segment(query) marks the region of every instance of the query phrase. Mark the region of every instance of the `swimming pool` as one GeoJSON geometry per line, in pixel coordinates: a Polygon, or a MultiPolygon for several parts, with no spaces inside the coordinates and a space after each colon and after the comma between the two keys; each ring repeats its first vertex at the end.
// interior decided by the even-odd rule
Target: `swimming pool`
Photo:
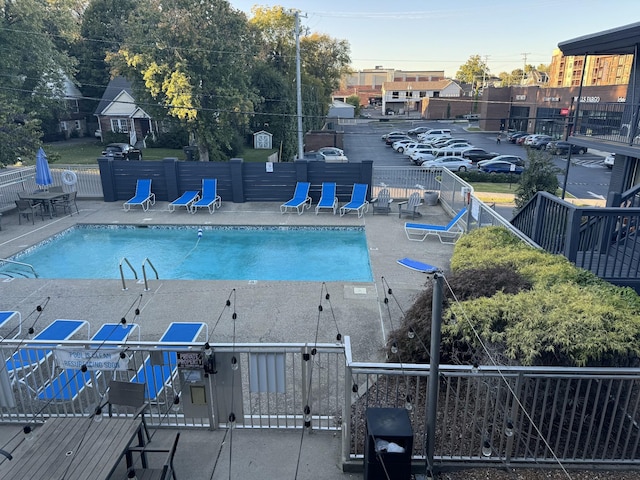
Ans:
{"type": "MultiPolygon", "coordinates": [[[[373,281],[364,229],[360,227],[289,227],[271,226],[265,227],[243,226],[141,226],[78,225],[16,255],[10,259],[32,265],[40,278],[77,279],[120,279],[119,265],[125,257],[142,278],[142,263],[148,258],[162,279],[215,280],[278,280],[301,281],[373,281]]],[[[0,274],[15,276],[16,265],[6,265],[0,268],[0,274]]],[[[125,278],[133,278],[133,273],[124,265],[125,278]]],[[[147,265],[147,277],[153,276],[151,268],[147,265]]]]}

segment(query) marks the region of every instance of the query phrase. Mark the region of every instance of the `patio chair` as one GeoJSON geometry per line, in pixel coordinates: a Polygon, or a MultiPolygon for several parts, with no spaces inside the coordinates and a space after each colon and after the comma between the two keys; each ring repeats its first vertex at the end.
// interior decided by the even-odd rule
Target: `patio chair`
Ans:
{"type": "Polygon", "coordinates": [[[68,209],[70,216],[74,207],[76,211],[79,215],[79,210],[76,201],[77,191],[73,191],[68,193],[59,199],[52,201],[52,205],[56,210],[59,206],[63,211],[64,215],[68,209]]]}
{"type": "Polygon", "coordinates": [[[441,270],[439,269],[441,268],[428,264],[406,257],[401,259],[397,260],[397,263],[407,268],[420,272],[429,274],[434,273],[441,270]]]}
{"type": "Polygon", "coordinates": [[[281,213],[284,214],[290,209],[295,209],[300,216],[303,213],[305,208],[310,209],[312,200],[309,195],[310,183],[308,182],[297,182],[293,197],[288,201],[280,206],[281,213]]]}
{"type": "Polygon", "coordinates": [[[319,213],[320,209],[331,209],[334,215],[335,215],[337,209],[338,201],[336,194],[336,182],[323,182],[321,189],[321,196],[319,201],[315,208],[316,215],[319,213]]]}
{"type": "MultiPolygon", "coordinates": [[[[151,352],[137,372],[130,381],[134,383],[142,383],[146,384],[146,398],[151,401],[156,401],[168,382],[174,378],[177,371],[177,353],[174,351],[165,351],[163,352],[151,352]]],[[[158,342],[166,344],[187,343],[194,342],[203,331],[205,332],[205,337],[208,338],[208,326],[200,322],[172,322],[158,342]]]]}
{"type": "Polygon", "coordinates": [[[131,207],[138,205],[145,211],[149,210],[150,206],[155,204],[155,195],[151,191],[151,179],[137,179],[135,196],[123,204],[124,211],[129,211],[131,207]]]}
{"type": "Polygon", "coordinates": [[[191,204],[190,211],[194,215],[199,208],[207,208],[210,214],[214,213],[216,208],[220,208],[221,204],[221,198],[217,193],[217,179],[202,179],[202,197],[191,204]]]}
{"type": "MultiPolygon", "coordinates": [[[[69,340],[85,326],[87,329],[87,339],[89,336],[90,326],[88,322],[84,320],[78,320],[56,319],[37,335],[32,340],[40,340],[51,341],[52,343],[33,345],[26,344],[25,348],[21,348],[12,355],[6,362],[6,371],[13,376],[12,381],[16,381],[15,375],[19,372],[26,371],[26,374],[18,381],[22,382],[53,355],[53,348],[61,341],[69,340]]],[[[38,389],[29,387],[35,392],[38,389]]]]}
{"type": "Polygon", "coordinates": [[[415,223],[405,223],[405,232],[409,240],[418,241],[424,241],[430,235],[436,235],[442,244],[454,244],[465,230],[458,224],[467,211],[465,206],[454,216],[448,224],[444,226],[440,225],[435,225],[415,223]]]}
{"type": "MultiPolygon", "coordinates": [[[[138,433],[138,441],[139,445],[144,445],[151,440],[146,421],[145,412],[150,406],[145,397],[146,384],[112,380],[109,382],[106,405],[108,408],[108,416],[113,417],[113,406],[115,406],[119,413],[125,413],[129,410],[133,410],[134,417],[140,417],[142,423],[142,427],[138,433]]],[[[127,451],[127,467],[131,467],[131,456],[127,451]]],[[[146,466],[146,456],[143,455],[143,466],[146,466]]]]}
{"type": "Polygon", "coordinates": [[[379,195],[371,200],[372,210],[373,214],[379,213],[388,214],[391,212],[391,204],[393,201],[389,189],[384,188],[377,194],[379,195]]]}
{"type": "Polygon", "coordinates": [[[178,198],[172,202],[168,206],[168,211],[173,212],[179,207],[185,207],[187,211],[191,211],[191,205],[196,201],[200,199],[199,191],[189,190],[191,191],[186,191],[178,198]]]}
{"type": "Polygon", "coordinates": [[[4,338],[16,338],[20,336],[22,323],[21,313],[17,311],[0,311],[0,329],[10,328],[9,327],[13,320],[17,320],[17,326],[12,328],[8,331],[10,335],[4,335],[4,338]]]}
{"type": "Polygon", "coordinates": [[[353,187],[351,199],[348,203],[340,207],[340,217],[351,211],[356,211],[358,215],[358,219],[362,217],[364,213],[368,211],[369,203],[366,199],[366,196],[368,188],[368,184],[360,184],[356,183],[353,187]]]}
{"type": "MultiPolygon", "coordinates": [[[[65,368],[42,389],[37,395],[38,399],[43,400],[71,401],[75,400],[78,396],[91,382],[91,371],[88,370],[83,373],[81,369],[69,368],[65,368]]],[[[138,331],[138,341],[140,336],[140,331],[137,324],[127,324],[123,327],[121,323],[104,323],[91,339],[91,345],[95,350],[96,354],[100,350],[105,350],[112,347],[105,345],[105,342],[124,342],[132,335],[134,331],[138,331]]],[[[99,371],[94,372],[96,378],[101,376],[103,372],[99,371]]]]}
{"type": "MultiPolygon", "coordinates": [[[[40,206],[31,203],[31,201],[24,199],[14,200],[18,210],[19,223],[21,226],[21,221],[23,217],[28,220],[30,215],[32,220],[32,224],[35,224],[35,217],[40,206]]],[[[44,222],[44,217],[42,214],[42,218],[44,222]]]]}
{"type": "Polygon", "coordinates": [[[413,218],[420,217],[423,215],[417,211],[417,208],[422,205],[420,193],[414,191],[409,197],[407,201],[400,202],[398,205],[399,209],[399,219],[403,215],[410,216],[413,218]]]}
{"type": "Polygon", "coordinates": [[[167,455],[162,468],[153,468],[149,467],[137,470],[132,467],[128,469],[128,477],[140,480],[168,480],[170,479],[177,480],[174,467],[174,459],[178,443],[181,433],[177,432],[170,448],[170,449],[145,446],[143,447],[130,447],[127,454],[138,453],[145,455],[149,453],[166,453],[167,455]]]}

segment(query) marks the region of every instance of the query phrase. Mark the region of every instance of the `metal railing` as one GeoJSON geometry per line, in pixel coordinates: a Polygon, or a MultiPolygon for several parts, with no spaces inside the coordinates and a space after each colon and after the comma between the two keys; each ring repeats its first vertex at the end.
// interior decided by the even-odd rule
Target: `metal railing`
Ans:
{"type": "Polygon", "coordinates": [[[639,116],[638,118],[640,105],[636,104],[615,102],[611,103],[580,103],[575,127],[572,136],[581,136],[592,137],[602,140],[629,145],[640,146],[639,116]]]}
{"type": "MultiPolygon", "coordinates": [[[[76,190],[79,198],[103,198],[102,185],[98,165],[63,165],[55,164],[50,166],[53,180],[52,186],[62,186],[65,191],[76,190]],[[63,175],[67,171],[74,172],[77,182],[73,185],[66,185],[63,180],[63,175]]],[[[38,187],[35,182],[35,166],[27,167],[10,167],[0,171],[0,212],[15,208],[15,202],[19,197],[19,193],[35,191],[38,187]]]]}
{"type": "MultiPolygon", "coordinates": [[[[34,267],[30,264],[8,259],[4,258],[0,258],[0,268],[6,263],[7,264],[16,265],[21,267],[25,267],[33,274],[33,278],[38,278],[37,272],[36,272],[34,267]]],[[[6,271],[8,270],[0,271],[0,275],[3,275],[9,277],[13,277],[16,272],[6,271]]],[[[23,277],[29,277],[26,275],[19,275],[23,277]]]]}
{"type": "MultiPolygon", "coordinates": [[[[520,466],[593,467],[630,466],[636,464],[640,454],[640,398],[637,391],[640,386],[640,369],[535,367],[481,367],[441,365],[439,369],[438,420],[435,443],[434,465],[440,468],[470,466],[520,466]]],[[[352,362],[347,365],[347,386],[354,386],[345,426],[350,443],[343,445],[346,462],[360,462],[364,455],[366,426],[364,413],[368,407],[406,408],[413,427],[413,461],[419,463],[426,459],[426,438],[425,419],[427,406],[429,366],[410,364],[370,364],[352,362]]]]}
{"type": "Polygon", "coordinates": [[[295,343],[273,344],[210,344],[214,357],[214,372],[210,373],[212,395],[207,397],[211,414],[194,415],[183,408],[194,378],[193,369],[179,366],[179,355],[185,352],[194,352],[205,355],[204,342],[168,345],[156,342],[102,342],[97,346],[86,341],[62,341],[53,349],[50,341],[18,340],[0,339],[0,355],[7,360],[0,368],[0,422],[22,423],[52,416],[89,416],[103,400],[110,380],[137,381],[137,373],[146,368],[146,397],[150,403],[149,422],[151,426],[190,426],[216,428],[228,426],[230,409],[235,411],[237,428],[301,429],[307,421],[312,429],[339,431],[341,427],[343,398],[344,348],[342,344],[313,344],[295,343]],[[79,369],[64,371],[57,367],[55,359],[57,351],[76,349],[99,352],[101,359],[110,354],[124,354],[125,370],[90,371],[90,380],[84,381],[79,369]],[[33,363],[18,365],[17,358],[33,358],[33,363]],[[183,397],[179,404],[174,404],[175,395],[183,397]]]}
{"type": "Polygon", "coordinates": [[[145,287],[145,291],[149,290],[147,277],[146,273],[146,269],[145,265],[148,264],[152,269],[155,274],[155,278],[159,280],[159,276],[157,270],[153,264],[149,259],[145,257],[144,261],[142,263],[142,269],[145,287]]]}
{"type": "Polygon", "coordinates": [[[130,262],[126,257],[123,257],[119,263],[119,271],[121,276],[122,286],[122,290],[125,291],[127,290],[123,266],[125,263],[133,273],[135,280],[139,279],[138,278],[137,272],[130,262]]]}
{"type": "MultiPolygon", "coordinates": [[[[25,424],[55,416],[88,416],[103,402],[110,379],[133,382],[146,367],[148,371],[146,388],[150,407],[147,419],[151,428],[174,427],[227,428],[232,410],[236,429],[316,429],[343,432],[343,462],[357,464],[362,462],[366,440],[365,410],[374,406],[407,409],[413,428],[413,460],[419,463],[425,460],[425,416],[430,366],[421,364],[352,362],[348,336],[343,344],[210,344],[214,361],[207,377],[201,369],[179,364],[185,353],[207,355],[204,342],[168,345],[156,342],[105,342],[97,346],[86,341],[64,341],[52,349],[50,341],[0,340],[0,354],[7,360],[0,370],[0,422],[25,424]],[[56,355],[75,350],[100,352],[101,360],[110,354],[122,360],[124,368],[105,371],[92,370],[86,375],[71,375],[75,370],[60,370],[56,355]],[[208,382],[207,411],[195,413],[186,406],[195,381],[208,382]],[[14,359],[33,358],[33,363],[19,365],[14,359]]],[[[511,367],[441,365],[434,461],[439,468],[468,466],[553,466],[610,467],[636,464],[640,456],[640,369],[613,368],[511,367]]]]}

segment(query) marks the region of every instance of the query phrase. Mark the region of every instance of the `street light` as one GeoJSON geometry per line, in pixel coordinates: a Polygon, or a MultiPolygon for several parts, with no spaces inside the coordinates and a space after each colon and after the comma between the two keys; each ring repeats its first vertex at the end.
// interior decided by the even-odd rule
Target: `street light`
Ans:
{"type": "Polygon", "coordinates": [[[405,107],[407,116],[409,116],[409,109],[411,104],[412,92],[412,87],[409,83],[405,97],[405,101],[406,105],[405,107]]]}

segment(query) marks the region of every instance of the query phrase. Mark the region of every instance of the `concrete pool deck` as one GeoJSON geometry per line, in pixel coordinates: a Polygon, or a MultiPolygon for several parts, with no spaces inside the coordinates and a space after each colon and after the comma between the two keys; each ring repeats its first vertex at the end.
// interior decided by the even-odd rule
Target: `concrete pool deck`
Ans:
{"type": "MultiPolygon", "coordinates": [[[[236,313],[236,342],[314,342],[316,325],[320,321],[318,342],[335,342],[337,324],[341,334],[351,336],[355,361],[372,361],[381,359],[386,334],[411,305],[413,297],[422,290],[427,278],[424,274],[404,268],[395,262],[400,258],[409,257],[447,269],[453,246],[441,244],[435,237],[422,242],[407,241],[403,228],[406,218],[398,218],[397,209],[388,215],[374,215],[370,212],[360,219],[352,212],[342,217],[328,213],[315,214],[313,208],[300,215],[279,213],[279,205],[274,203],[223,203],[222,208],[212,215],[202,211],[192,215],[184,211],[168,212],[167,202],[158,202],[147,213],[138,208],[125,213],[121,202],[107,203],[97,200],[80,200],[80,215],[37,219],[34,225],[24,220],[19,226],[16,211],[4,214],[0,240],[0,258],[6,258],[77,223],[128,224],[228,225],[365,226],[374,281],[370,283],[329,282],[323,286],[321,282],[200,281],[149,279],[147,292],[143,282],[133,280],[130,272],[125,273],[127,290],[123,290],[121,280],[62,280],[17,278],[0,282],[0,310],[19,310],[24,319],[40,304],[50,298],[37,324],[43,326],[58,318],[83,319],[90,321],[93,330],[106,321],[118,321],[124,316],[132,322],[132,306],[141,308],[139,319],[143,340],[156,340],[172,321],[195,320],[207,322],[211,329],[217,323],[211,342],[231,342],[233,326],[225,302],[230,298],[236,313]],[[393,289],[393,297],[387,306],[382,301],[387,288],[393,289]],[[325,291],[331,295],[330,302],[323,299],[325,291]],[[320,315],[317,306],[322,302],[324,309],[320,315]]],[[[421,206],[422,223],[446,224],[450,219],[439,206],[421,206]]],[[[134,265],[141,277],[140,265],[134,265]]],[[[114,274],[118,273],[118,265],[114,265],[114,274]]],[[[153,251],[148,256],[153,262],[153,251]]]]}

